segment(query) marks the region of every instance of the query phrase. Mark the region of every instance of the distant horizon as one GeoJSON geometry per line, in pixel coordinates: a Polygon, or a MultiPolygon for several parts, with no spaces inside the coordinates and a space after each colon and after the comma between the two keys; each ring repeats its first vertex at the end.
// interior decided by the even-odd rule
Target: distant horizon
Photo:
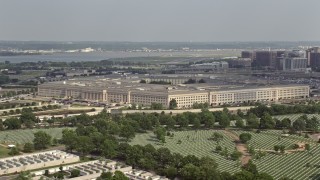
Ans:
{"type": "Polygon", "coordinates": [[[270,43],[274,42],[275,43],[279,43],[283,42],[288,43],[310,42],[320,42],[320,40],[274,40],[270,41],[266,40],[248,41],[105,41],[85,40],[0,40],[0,42],[92,42],[111,43],[235,43],[263,43],[265,42],[270,43]]]}

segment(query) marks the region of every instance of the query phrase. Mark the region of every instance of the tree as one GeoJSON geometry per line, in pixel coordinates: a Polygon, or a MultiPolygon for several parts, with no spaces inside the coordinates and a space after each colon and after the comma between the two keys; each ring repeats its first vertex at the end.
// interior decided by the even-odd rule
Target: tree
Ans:
{"type": "Polygon", "coordinates": [[[280,146],[279,145],[275,145],[274,148],[275,151],[278,152],[280,148],[280,146]]]}
{"type": "Polygon", "coordinates": [[[77,135],[74,130],[68,129],[64,129],[62,132],[62,138],[61,140],[62,142],[65,146],[67,150],[72,152],[72,150],[74,150],[77,146],[77,135]]]}
{"type": "Polygon", "coordinates": [[[20,154],[19,151],[20,150],[16,147],[12,147],[9,152],[8,154],[12,156],[14,156],[20,154]]]}
{"type": "Polygon", "coordinates": [[[234,160],[234,161],[239,160],[242,155],[242,153],[236,150],[230,154],[231,159],[234,160]]]}
{"type": "Polygon", "coordinates": [[[6,128],[11,130],[16,129],[20,129],[21,127],[21,121],[19,119],[12,117],[13,118],[9,118],[4,121],[3,124],[6,128]]]}
{"type": "Polygon", "coordinates": [[[24,121],[24,125],[28,128],[30,129],[34,127],[35,123],[34,121],[28,120],[25,122],[24,121]]]}
{"type": "Polygon", "coordinates": [[[163,109],[163,105],[160,103],[153,103],[155,102],[151,103],[150,109],[151,108],[153,110],[162,110],[163,109]]]}
{"type": "Polygon", "coordinates": [[[199,129],[201,126],[200,120],[197,118],[196,117],[193,121],[193,128],[195,129],[199,129]]]}
{"type": "Polygon", "coordinates": [[[224,111],[221,113],[220,122],[219,120],[219,125],[223,127],[224,128],[228,127],[229,125],[230,127],[230,120],[228,114],[228,112],[224,111]]]}
{"type": "Polygon", "coordinates": [[[218,145],[217,147],[216,145],[215,151],[218,152],[222,151],[222,146],[218,145]]]}
{"type": "Polygon", "coordinates": [[[130,179],[126,176],[125,175],[122,171],[116,171],[115,170],[114,175],[112,179],[113,180],[128,180],[130,179]]]}
{"type": "Polygon", "coordinates": [[[93,132],[95,133],[90,134],[90,136],[89,136],[91,140],[94,145],[95,151],[100,153],[102,150],[102,146],[103,142],[105,139],[105,138],[102,133],[98,132],[93,132]]]}
{"type": "Polygon", "coordinates": [[[179,114],[175,116],[177,123],[178,125],[179,123],[180,127],[184,128],[188,127],[189,123],[189,121],[187,117],[186,118],[185,114],[179,114]]]}
{"type": "Polygon", "coordinates": [[[305,144],[305,150],[310,151],[311,147],[311,145],[309,144],[305,144]]]}
{"type": "Polygon", "coordinates": [[[140,80],[140,83],[146,84],[146,80],[140,80]]]}
{"type": "Polygon", "coordinates": [[[251,172],[245,171],[242,171],[235,173],[232,178],[232,180],[254,180],[254,176],[251,172]]]}
{"type": "Polygon", "coordinates": [[[250,129],[255,129],[259,127],[259,121],[257,117],[257,116],[252,113],[249,113],[247,121],[247,127],[250,129]]]}
{"type": "Polygon", "coordinates": [[[210,111],[206,109],[202,109],[201,113],[200,114],[201,120],[205,125],[206,128],[212,128],[214,125],[215,121],[215,117],[210,111]]]}
{"type": "Polygon", "coordinates": [[[86,155],[94,149],[94,145],[91,140],[90,137],[86,136],[78,136],[77,139],[77,143],[76,150],[80,153],[81,153],[82,156],[85,156],[86,155]]]}
{"type": "Polygon", "coordinates": [[[246,143],[251,140],[252,135],[249,133],[244,133],[240,134],[239,138],[242,143],[246,143]]]}
{"type": "Polygon", "coordinates": [[[254,175],[258,174],[258,171],[256,166],[253,162],[252,160],[248,160],[250,161],[245,165],[242,167],[242,169],[253,174],[254,175]]]}
{"type": "Polygon", "coordinates": [[[51,145],[51,141],[52,137],[50,135],[43,131],[39,131],[35,133],[34,134],[34,139],[33,141],[34,147],[36,150],[40,150],[45,149],[49,146],[51,145]]]}
{"type": "Polygon", "coordinates": [[[70,173],[71,173],[71,174],[70,178],[79,177],[80,175],[80,170],[76,169],[72,169],[70,173]]]}
{"type": "Polygon", "coordinates": [[[319,130],[319,126],[320,124],[317,118],[315,117],[310,118],[312,119],[307,119],[306,122],[306,129],[308,129],[314,132],[318,131],[319,130]]]}
{"type": "Polygon", "coordinates": [[[15,176],[14,180],[31,180],[32,179],[31,175],[29,171],[22,171],[24,172],[20,172],[20,173],[16,178],[15,176]]]}
{"type": "Polygon", "coordinates": [[[270,129],[274,128],[276,123],[275,123],[274,119],[272,119],[271,115],[269,113],[265,112],[261,118],[260,121],[260,128],[263,129],[270,129]]]}
{"type": "Polygon", "coordinates": [[[102,149],[102,154],[107,158],[113,158],[117,156],[117,152],[118,144],[116,141],[108,139],[104,139],[106,140],[103,142],[102,149]]]}
{"type": "Polygon", "coordinates": [[[237,119],[239,120],[236,120],[235,126],[238,128],[243,128],[244,127],[244,123],[242,119],[237,119]]]}
{"type": "Polygon", "coordinates": [[[166,132],[165,128],[161,127],[157,127],[154,131],[154,133],[156,136],[158,140],[163,140],[164,137],[165,139],[166,132]]]}
{"type": "Polygon", "coordinates": [[[283,128],[287,128],[287,129],[291,128],[291,120],[288,118],[284,118],[281,122],[283,128]]]}
{"type": "Polygon", "coordinates": [[[171,166],[167,168],[166,171],[166,176],[171,179],[174,179],[177,175],[178,171],[176,170],[178,169],[172,166],[171,166]]]}
{"type": "Polygon", "coordinates": [[[255,178],[259,180],[274,180],[274,178],[268,174],[266,173],[259,173],[258,176],[257,174],[255,178]]]}
{"type": "Polygon", "coordinates": [[[304,131],[306,128],[306,124],[305,120],[304,120],[300,118],[298,119],[297,120],[293,122],[293,126],[292,126],[294,131],[304,131]]]}
{"type": "Polygon", "coordinates": [[[218,171],[216,170],[218,166],[218,165],[215,161],[215,160],[209,157],[202,157],[200,160],[199,165],[200,163],[199,169],[200,167],[200,177],[203,179],[220,179],[220,175],[218,171]]]}
{"type": "Polygon", "coordinates": [[[186,164],[181,170],[180,174],[181,174],[182,179],[189,180],[194,180],[198,179],[201,175],[200,169],[199,167],[192,164],[186,164]]]}
{"type": "Polygon", "coordinates": [[[112,172],[108,171],[109,172],[102,172],[100,176],[97,180],[112,180],[113,175],[112,172]]]}
{"type": "Polygon", "coordinates": [[[127,141],[134,137],[135,136],[135,132],[134,128],[130,125],[123,125],[120,130],[120,134],[119,134],[120,136],[125,138],[127,141]]]}
{"type": "Polygon", "coordinates": [[[23,107],[22,112],[20,116],[20,121],[24,123],[28,121],[36,122],[36,117],[32,111],[32,110],[28,108],[24,108],[23,107]]]}
{"type": "Polygon", "coordinates": [[[280,145],[279,148],[281,153],[283,154],[285,151],[285,146],[284,145],[280,145]]]}
{"type": "Polygon", "coordinates": [[[23,151],[27,153],[33,152],[34,148],[34,145],[31,143],[25,143],[23,151]]]}
{"type": "Polygon", "coordinates": [[[177,107],[177,101],[175,99],[171,99],[173,100],[170,100],[169,105],[169,109],[176,109],[177,107]]]}
{"type": "Polygon", "coordinates": [[[223,140],[224,136],[223,138],[223,135],[217,132],[214,132],[211,137],[210,139],[212,139],[212,140],[217,142],[218,143],[223,140]]]}

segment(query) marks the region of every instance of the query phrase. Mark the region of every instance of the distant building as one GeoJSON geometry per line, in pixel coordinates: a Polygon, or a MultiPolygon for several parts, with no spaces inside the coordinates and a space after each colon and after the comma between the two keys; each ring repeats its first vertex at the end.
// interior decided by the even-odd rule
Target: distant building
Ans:
{"type": "Polygon", "coordinates": [[[229,66],[228,62],[222,61],[220,62],[213,62],[209,63],[195,64],[191,65],[190,67],[203,70],[210,69],[227,69],[229,66]]]}
{"type": "Polygon", "coordinates": [[[246,68],[251,67],[252,59],[250,58],[235,58],[237,59],[232,59],[228,60],[229,66],[229,68],[246,68]]]}
{"type": "Polygon", "coordinates": [[[252,87],[230,88],[221,88],[207,84],[203,84],[200,88],[199,84],[179,86],[158,85],[152,84],[131,83],[123,81],[121,84],[115,84],[113,80],[99,82],[82,83],[68,82],[64,83],[58,82],[48,83],[42,84],[38,86],[38,95],[44,97],[49,97],[81,99],[87,101],[92,101],[108,103],[114,103],[135,104],[145,106],[149,106],[153,103],[160,103],[165,107],[169,107],[169,104],[172,99],[176,100],[178,108],[191,108],[194,103],[208,103],[213,106],[247,102],[272,101],[276,102],[285,99],[304,99],[309,97],[309,86],[303,85],[271,86],[273,87],[252,87]]]}
{"type": "Polygon", "coordinates": [[[282,70],[305,70],[307,68],[308,60],[307,58],[291,57],[286,57],[281,60],[282,64],[282,70]]]}
{"type": "Polygon", "coordinates": [[[314,47],[312,48],[311,48],[307,50],[306,51],[306,57],[308,60],[308,66],[313,67],[319,67],[320,65],[320,47],[314,47]]]}
{"type": "Polygon", "coordinates": [[[242,51],[241,54],[241,58],[250,58],[252,61],[254,58],[254,52],[248,51],[242,51]]]}
{"type": "Polygon", "coordinates": [[[255,54],[255,56],[253,60],[253,65],[256,67],[266,67],[275,68],[276,66],[277,57],[278,53],[275,51],[256,51],[255,54]]]}

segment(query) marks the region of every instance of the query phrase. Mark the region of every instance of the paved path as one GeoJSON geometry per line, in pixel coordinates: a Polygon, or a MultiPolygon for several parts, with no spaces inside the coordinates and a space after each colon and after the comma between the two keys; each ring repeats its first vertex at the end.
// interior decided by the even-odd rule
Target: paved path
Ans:
{"type": "Polygon", "coordinates": [[[233,132],[229,130],[225,130],[224,132],[231,138],[233,139],[236,145],[237,150],[242,153],[241,162],[242,165],[246,165],[249,161],[251,159],[251,155],[248,152],[248,150],[246,144],[242,143],[241,142],[238,136],[238,135],[233,132]]]}

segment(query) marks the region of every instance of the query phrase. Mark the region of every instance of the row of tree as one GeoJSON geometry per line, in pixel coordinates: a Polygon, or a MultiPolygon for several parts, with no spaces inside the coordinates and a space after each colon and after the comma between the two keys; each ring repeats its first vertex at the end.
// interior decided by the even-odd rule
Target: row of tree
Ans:
{"type": "Polygon", "coordinates": [[[316,114],[320,113],[320,103],[311,102],[307,105],[300,104],[292,105],[282,105],[274,104],[269,107],[265,105],[260,105],[254,108],[251,108],[248,112],[248,113],[252,113],[256,115],[257,117],[261,117],[266,113],[270,114],[271,116],[276,115],[296,114],[302,113],[309,114],[316,114]]]}

